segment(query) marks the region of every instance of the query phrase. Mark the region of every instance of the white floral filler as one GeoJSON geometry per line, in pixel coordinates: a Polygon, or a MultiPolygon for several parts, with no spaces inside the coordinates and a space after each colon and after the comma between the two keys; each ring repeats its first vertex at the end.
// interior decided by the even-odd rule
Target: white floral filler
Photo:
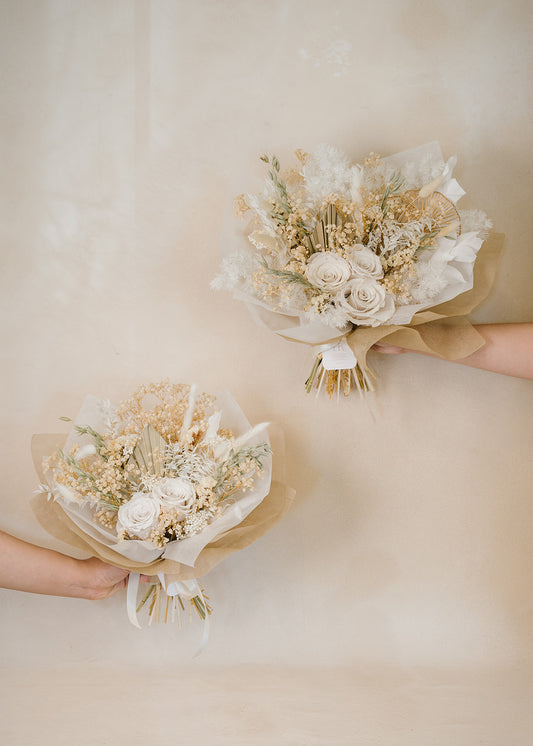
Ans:
{"type": "MultiPolygon", "coordinates": [[[[195,386],[164,382],[143,385],[128,399],[115,408],[110,403],[91,396],[87,397],[64,447],[45,462],[47,486],[43,487],[61,506],[70,519],[87,534],[132,561],[146,564],[163,557],[193,567],[202,549],[219,535],[239,524],[268,495],[271,479],[271,453],[265,424],[251,428],[237,404],[226,391],[216,397],[197,392],[195,386]]],[[[189,582],[174,594],[174,609],[181,596],[192,603],[203,619],[211,610],[196,582],[189,582]],[[199,593],[187,593],[194,586],[199,593]]],[[[162,587],[170,594],[164,579],[150,586],[152,592],[143,599],[143,604],[151,597],[150,612],[151,619],[162,587]]]]}
{"type": "Polygon", "coordinates": [[[277,157],[261,156],[269,169],[262,194],[241,194],[236,201],[237,214],[252,216],[245,230],[246,243],[242,243],[242,232],[236,239],[242,246],[222,260],[222,273],[211,283],[214,288],[227,288],[250,305],[257,319],[285,338],[322,346],[307,387],[323,383],[318,368],[327,376],[326,387],[331,394],[335,387],[349,393],[352,379],[360,391],[373,387],[342,339],[355,328],[408,324],[417,312],[450,300],[473,287],[473,264],[491,223],[480,210],[459,211],[455,205],[464,192],[452,175],[456,157],[444,162],[437,142],[386,158],[372,154],[361,164],[352,164],[346,155],[334,147],[323,145],[310,155],[297,150],[298,167],[282,173],[277,157]],[[339,352],[344,361],[341,366],[335,362],[339,352]]]}

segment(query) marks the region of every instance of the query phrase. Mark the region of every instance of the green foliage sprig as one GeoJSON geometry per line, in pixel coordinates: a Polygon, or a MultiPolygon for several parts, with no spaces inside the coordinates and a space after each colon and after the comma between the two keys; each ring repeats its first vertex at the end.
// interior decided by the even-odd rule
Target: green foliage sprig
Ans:
{"type": "Polygon", "coordinates": [[[317,293],[323,292],[317,287],[311,283],[300,273],[287,270],[280,270],[270,267],[266,261],[263,258],[261,262],[267,273],[280,279],[280,281],[292,284],[299,284],[317,293]]]}
{"type": "Polygon", "coordinates": [[[396,171],[392,174],[390,182],[387,185],[384,192],[381,203],[381,210],[384,218],[386,217],[388,210],[388,201],[392,195],[393,196],[399,192],[404,182],[404,178],[401,173],[396,171]]]}
{"type": "Polygon", "coordinates": [[[89,435],[93,440],[96,449],[98,454],[103,460],[107,461],[108,459],[102,452],[105,448],[105,442],[103,436],[96,431],[90,426],[82,426],[76,425],[75,428],[76,432],[81,435],[89,435]]]}
{"type": "Polygon", "coordinates": [[[288,215],[293,212],[289,199],[287,187],[286,183],[280,174],[280,164],[278,158],[273,154],[270,158],[267,154],[260,155],[260,160],[270,165],[269,177],[275,186],[279,201],[279,209],[270,211],[271,217],[281,223],[286,224],[288,221],[288,215]]]}
{"type": "Polygon", "coordinates": [[[249,465],[254,464],[258,470],[262,470],[263,464],[261,459],[272,453],[270,446],[266,442],[256,446],[250,446],[242,448],[236,451],[231,449],[228,456],[223,463],[218,466],[214,476],[216,483],[214,491],[218,493],[221,501],[232,495],[236,488],[231,486],[232,478],[232,474],[236,469],[240,469],[247,464],[249,465]]]}

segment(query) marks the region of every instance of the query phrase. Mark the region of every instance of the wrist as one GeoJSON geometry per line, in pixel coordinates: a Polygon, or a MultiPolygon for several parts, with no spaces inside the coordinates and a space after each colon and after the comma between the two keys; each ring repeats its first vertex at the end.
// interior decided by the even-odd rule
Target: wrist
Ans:
{"type": "Polygon", "coordinates": [[[94,600],[99,597],[96,589],[94,585],[94,574],[91,570],[90,564],[90,560],[86,560],[72,559],[73,565],[71,573],[70,588],[69,596],[83,599],[94,600]]]}

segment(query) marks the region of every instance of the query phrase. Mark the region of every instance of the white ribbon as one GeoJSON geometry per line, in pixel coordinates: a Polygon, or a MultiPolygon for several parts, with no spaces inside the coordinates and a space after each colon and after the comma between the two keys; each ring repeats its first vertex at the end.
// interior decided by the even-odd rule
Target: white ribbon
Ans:
{"type": "Polygon", "coordinates": [[[187,600],[191,600],[195,597],[199,597],[204,607],[205,613],[203,621],[203,633],[199,648],[193,657],[198,657],[207,644],[209,637],[209,615],[206,602],[203,596],[200,585],[196,579],[181,581],[176,581],[166,585],[165,575],[159,572],[158,577],[163,588],[169,597],[179,596],[187,600]]]}
{"type": "Polygon", "coordinates": [[[127,592],[127,609],[128,617],[132,625],[140,629],[141,628],[137,616],[137,596],[140,579],[140,573],[130,572],[128,579],[127,592]]]}
{"type": "MultiPolygon", "coordinates": [[[[325,375],[325,371],[338,371],[337,388],[337,400],[339,400],[341,384],[340,377],[340,371],[345,370],[351,370],[357,367],[358,361],[347,341],[346,335],[340,341],[313,346],[313,351],[315,355],[321,355],[322,370],[319,376],[316,396],[319,396],[322,385],[325,375]]],[[[361,397],[363,397],[363,391],[375,391],[374,387],[370,378],[366,371],[360,368],[360,373],[362,376],[366,389],[362,389],[358,376],[353,372],[352,377],[361,397]]]]}
{"type": "Polygon", "coordinates": [[[322,354],[322,364],[325,370],[348,370],[356,367],[357,363],[357,359],[347,342],[346,337],[342,337],[341,340],[333,344],[319,346],[319,350],[322,354]]]}
{"type": "MultiPolygon", "coordinates": [[[[200,586],[196,579],[171,582],[167,587],[164,573],[159,573],[158,578],[167,595],[171,597],[179,596],[186,600],[191,600],[195,597],[199,597],[205,609],[205,616],[203,620],[203,632],[199,647],[194,657],[198,657],[207,644],[209,637],[209,615],[207,605],[200,586]]],[[[137,598],[140,579],[140,573],[130,572],[128,579],[127,592],[127,612],[129,620],[134,627],[141,628],[137,615],[137,598]]]]}

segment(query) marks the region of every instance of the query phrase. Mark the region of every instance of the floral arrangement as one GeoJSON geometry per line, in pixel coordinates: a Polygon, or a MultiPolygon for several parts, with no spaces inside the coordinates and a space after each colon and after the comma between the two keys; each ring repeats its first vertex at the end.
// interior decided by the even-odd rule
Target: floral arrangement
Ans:
{"type": "Polygon", "coordinates": [[[326,383],[327,390],[348,393],[354,383],[360,391],[373,388],[367,366],[356,358],[357,330],[383,327],[382,337],[399,326],[410,325],[417,313],[445,302],[472,288],[474,261],[491,224],[482,211],[459,211],[455,205],[464,192],[452,175],[456,157],[444,162],[439,146],[435,143],[387,158],[371,154],[360,164],[353,164],[343,152],[325,144],[310,155],[296,150],[297,167],[283,171],[276,156],[261,156],[268,169],[262,193],[240,195],[236,201],[237,214],[251,218],[245,230],[247,241],[223,259],[221,275],[212,282],[214,288],[228,288],[252,306],[257,319],[287,338],[320,346],[306,389],[326,383]]]}
{"type": "Polygon", "coordinates": [[[159,620],[162,598],[166,596],[165,622],[170,611],[173,618],[180,613],[184,600],[189,601],[204,620],[211,610],[194,575],[184,581],[179,578],[182,567],[192,568],[204,548],[242,522],[268,496],[271,480],[271,451],[264,424],[251,428],[233,399],[226,392],[217,398],[197,391],[196,386],[164,382],[143,385],[130,397],[115,407],[108,401],[88,396],[64,446],[43,461],[45,480],[40,491],[61,510],[71,529],[89,541],[103,559],[136,571],[129,576],[138,582],[138,572],[156,575],[140,604],[136,606],[137,586],[134,594],[129,590],[129,615],[137,625],[137,611],[149,601],[149,618],[159,620]]]}

